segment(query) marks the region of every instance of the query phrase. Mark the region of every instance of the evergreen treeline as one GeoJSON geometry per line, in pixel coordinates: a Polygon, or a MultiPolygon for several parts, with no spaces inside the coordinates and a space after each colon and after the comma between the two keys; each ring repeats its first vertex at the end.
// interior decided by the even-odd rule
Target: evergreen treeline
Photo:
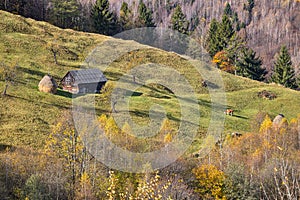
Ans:
{"type": "MultiPolygon", "coordinates": [[[[230,4],[228,2],[224,9],[224,13],[220,22],[215,19],[211,20],[205,43],[206,48],[208,52],[213,59],[213,62],[222,70],[255,80],[262,81],[266,81],[267,70],[262,67],[262,59],[256,55],[256,52],[247,45],[245,40],[238,36],[238,32],[240,29],[245,27],[245,25],[239,21],[238,16],[231,8],[230,4]]],[[[296,75],[292,63],[290,55],[286,47],[284,45],[280,51],[279,55],[274,65],[274,71],[272,76],[269,81],[271,81],[293,89],[297,88],[296,75]]],[[[247,8],[250,14],[254,5],[254,1],[249,0],[247,8]]]]}
{"type": "Polygon", "coordinates": [[[230,4],[228,2],[225,7],[221,22],[219,22],[215,19],[213,19],[210,25],[205,43],[207,50],[213,59],[213,62],[217,64],[219,68],[225,71],[249,78],[254,80],[263,81],[266,74],[266,70],[262,68],[262,62],[261,58],[256,56],[254,50],[247,46],[245,40],[238,36],[238,30],[240,30],[242,23],[239,21],[238,16],[231,8],[230,4]]]}

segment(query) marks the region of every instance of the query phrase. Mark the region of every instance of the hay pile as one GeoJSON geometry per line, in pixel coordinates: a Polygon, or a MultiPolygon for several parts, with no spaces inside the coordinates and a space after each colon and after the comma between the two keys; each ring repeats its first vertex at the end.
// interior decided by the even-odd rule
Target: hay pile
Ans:
{"type": "Polygon", "coordinates": [[[277,98],[276,94],[270,91],[264,90],[258,93],[258,97],[265,99],[272,100],[276,98],[277,98]]]}
{"type": "Polygon", "coordinates": [[[277,115],[274,119],[272,124],[273,126],[273,128],[277,129],[283,126],[285,124],[282,123],[284,118],[286,117],[282,114],[277,115]]]}
{"type": "Polygon", "coordinates": [[[49,75],[45,75],[41,81],[40,81],[38,85],[39,91],[47,93],[50,93],[55,94],[57,92],[57,88],[58,86],[56,82],[53,77],[49,75]]]}

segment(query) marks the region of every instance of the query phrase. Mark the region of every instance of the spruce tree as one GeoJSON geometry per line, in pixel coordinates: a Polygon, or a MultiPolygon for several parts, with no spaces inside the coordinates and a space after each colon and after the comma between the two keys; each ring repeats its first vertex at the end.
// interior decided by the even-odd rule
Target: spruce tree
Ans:
{"type": "Polygon", "coordinates": [[[254,0],[247,0],[247,4],[244,4],[244,10],[247,10],[248,12],[252,12],[253,8],[254,8],[255,4],[254,0]]]}
{"type": "Polygon", "coordinates": [[[291,58],[286,47],[287,46],[282,46],[280,50],[279,54],[274,65],[274,72],[272,76],[272,81],[276,83],[278,83],[286,87],[291,88],[295,88],[297,87],[294,69],[293,70],[291,58]]]}
{"type": "Polygon", "coordinates": [[[188,23],[186,19],[186,17],[183,13],[180,5],[177,5],[177,6],[174,11],[171,18],[171,27],[172,29],[177,31],[183,34],[188,34],[188,23]]]}
{"type": "Polygon", "coordinates": [[[50,16],[52,23],[62,28],[74,28],[74,27],[79,16],[79,5],[77,1],[75,0],[51,0],[51,5],[52,5],[49,9],[50,16]]]}
{"type": "MultiPolygon", "coordinates": [[[[227,54],[229,59],[232,60],[232,61],[235,67],[237,64],[239,56],[240,58],[241,53],[246,46],[246,42],[240,37],[235,33],[231,38],[228,44],[226,49],[225,50],[227,54]]],[[[237,74],[237,70],[235,68],[235,74],[237,74]]]]}
{"type": "Polygon", "coordinates": [[[231,17],[233,16],[233,12],[231,7],[229,3],[227,2],[225,7],[224,12],[223,14],[228,16],[231,17]]]}
{"type": "Polygon", "coordinates": [[[222,50],[221,45],[220,47],[217,35],[219,26],[219,24],[216,19],[212,19],[208,32],[208,35],[206,39],[206,48],[211,57],[212,57],[218,52],[222,50]]]}
{"type": "Polygon", "coordinates": [[[237,31],[241,31],[239,30],[243,27],[241,27],[241,23],[238,16],[237,12],[234,12],[233,16],[232,17],[233,24],[235,25],[235,30],[237,31]]]}
{"type": "Polygon", "coordinates": [[[139,25],[143,27],[152,27],[156,24],[153,23],[152,12],[151,10],[147,9],[147,8],[143,1],[141,0],[139,4],[138,10],[139,12],[139,25]]]}
{"type": "Polygon", "coordinates": [[[219,43],[218,45],[223,49],[225,49],[227,46],[229,42],[234,35],[235,32],[232,26],[232,23],[228,15],[223,15],[222,20],[222,22],[221,22],[216,35],[218,43],[219,43]]]}
{"type": "Polygon", "coordinates": [[[254,51],[250,48],[244,48],[243,50],[242,48],[241,54],[238,60],[236,68],[237,72],[237,74],[251,79],[260,81],[264,80],[264,76],[266,75],[266,70],[260,66],[262,66],[262,59],[256,56],[256,52],[254,51]]]}
{"type": "Polygon", "coordinates": [[[255,5],[255,4],[254,0],[247,0],[247,4],[244,4],[244,10],[248,11],[248,18],[246,22],[246,25],[249,25],[252,19],[252,15],[253,9],[255,5]]]}
{"type": "Polygon", "coordinates": [[[133,28],[132,14],[130,9],[129,8],[128,4],[125,2],[123,2],[121,6],[120,11],[119,23],[121,27],[122,30],[127,30],[131,28],[133,28]]]}
{"type": "Polygon", "coordinates": [[[97,0],[95,4],[92,9],[91,13],[91,17],[93,21],[94,28],[97,33],[108,35],[112,35],[114,33],[116,26],[115,17],[113,13],[109,10],[109,1],[107,0],[97,0]]]}

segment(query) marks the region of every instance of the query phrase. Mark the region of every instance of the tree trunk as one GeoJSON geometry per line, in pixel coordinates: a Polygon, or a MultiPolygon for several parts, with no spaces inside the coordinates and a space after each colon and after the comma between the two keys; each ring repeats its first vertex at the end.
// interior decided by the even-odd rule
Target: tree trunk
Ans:
{"type": "Polygon", "coordinates": [[[43,0],[42,3],[42,21],[45,21],[45,0],[43,0]]]}
{"type": "Polygon", "coordinates": [[[57,56],[58,51],[53,47],[51,47],[51,52],[53,53],[53,57],[56,65],[58,65],[57,56]]]}
{"type": "Polygon", "coordinates": [[[3,92],[2,95],[5,96],[7,95],[8,84],[6,84],[3,92]]]}
{"type": "Polygon", "coordinates": [[[117,113],[116,109],[115,108],[115,107],[117,103],[116,101],[113,101],[112,106],[112,111],[113,113],[117,113]]]}
{"type": "Polygon", "coordinates": [[[58,65],[57,58],[57,53],[55,52],[53,52],[54,60],[55,60],[55,64],[58,65]]]}

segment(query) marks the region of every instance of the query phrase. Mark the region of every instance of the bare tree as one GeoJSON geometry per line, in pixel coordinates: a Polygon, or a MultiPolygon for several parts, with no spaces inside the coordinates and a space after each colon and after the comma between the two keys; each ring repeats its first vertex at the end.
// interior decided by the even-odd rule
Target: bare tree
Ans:
{"type": "Polygon", "coordinates": [[[3,96],[5,96],[7,95],[7,91],[10,84],[13,84],[16,78],[17,70],[17,65],[7,65],[3,63],[0,63],[0,79],[4,80],[5,81],[5,85],[4,89],[2,93],[3,96]]]}

